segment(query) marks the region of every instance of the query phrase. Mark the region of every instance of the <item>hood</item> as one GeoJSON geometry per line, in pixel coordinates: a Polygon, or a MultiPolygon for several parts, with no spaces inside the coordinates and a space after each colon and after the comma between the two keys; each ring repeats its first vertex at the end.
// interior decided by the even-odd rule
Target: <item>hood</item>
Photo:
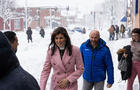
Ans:
{"type": "Polygon", "coordinates": [[[19,66],[19,62],[15,54],[15,53],[11,47],[11,46],[8,40],[5,35],[1,32],[0,33],[0,78],[1,78],[7,74],[18,66],[19,66]]]}
{"type": "MultiPolygon", "coordinates": [[[[99,49],[105,46],[106,46],[106,42],[102,39],[100,38],[98,42],[97,47],[99,49]]],[[[92,47],[90,41],[90,40],[89,38],[86,42],[86,44],[88,47],[92,47]]]]}

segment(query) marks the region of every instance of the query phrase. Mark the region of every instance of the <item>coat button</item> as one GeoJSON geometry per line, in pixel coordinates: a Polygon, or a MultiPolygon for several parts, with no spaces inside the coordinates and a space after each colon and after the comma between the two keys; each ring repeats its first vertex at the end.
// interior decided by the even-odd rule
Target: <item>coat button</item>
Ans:
{"type": "Polygon", "coordinates": [[[53,65],[56,65],[54,62],[53,65]]]}
{"type": "Polygon", "coordinates": [[[59,75],[61,73],[58,72],[57,74],[59,75]]]}

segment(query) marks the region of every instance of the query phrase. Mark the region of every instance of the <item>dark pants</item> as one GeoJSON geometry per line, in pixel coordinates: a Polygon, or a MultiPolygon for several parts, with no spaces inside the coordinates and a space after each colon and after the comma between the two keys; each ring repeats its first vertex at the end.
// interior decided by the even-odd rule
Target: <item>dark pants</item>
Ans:
{"type": "Polygon", "coordinates": [[[31,39],[31,43],[32,41],[32,36],[28,36],[27,38],[28,40],[28,44],[31,39]]]}

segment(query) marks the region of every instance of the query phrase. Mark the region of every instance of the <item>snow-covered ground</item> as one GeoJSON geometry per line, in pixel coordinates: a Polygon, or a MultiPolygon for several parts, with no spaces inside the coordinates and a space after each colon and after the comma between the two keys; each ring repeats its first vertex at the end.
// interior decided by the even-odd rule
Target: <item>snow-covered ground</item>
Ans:
{"type": "MultiPolygon", "coordinates": [[[[22,67],[30,73],[37,79],[37,80],[39,84],[40,76],[41,72],[45,61],[47,49],[50,42],[50,37],[51,33],[50,30],[46,30],[46,33],[45,38],[41,38],[40,34],[39,36],[39,31],[35,30],[33,30],[33,43],[28,43],[27,40],[26,34],[23,30],[23,32],[16,32],[19,39],[19,45],[18,47],[17,56],[19,60],[22,67]]],[[[102,30],[100,34],[101,34],[101,38],[103,38],[107,43],[111,51],[114,65],[114,75],[115,81],[112,87],[109,89],[106,88],[106,84],[105,86],[105,90],[126,90],[126,82],[124,81],[120,82],[121,78],[120,76],[120,72],[117,68],[118,63],[117,59],[117,55],[116,53],[118,49],[123,47],[125,45],[130,44],[131,38],[124,38],[119,40],[111,41],[108,40],[108,32],[106,30],[102,30]]],[[[75,33],[69,32],[69,34],[71,38],[72,44],[77,46],[80,47],[81,43],[82,43],[88,39],[89,37],[89,32],[88,30],[86,34],[83,34],[76,32],[75,33]]],[[[78,90],[82,90],[82,84],[83,80],[82,76],[77,80],[79,81],[78,84],[79,85],[78,90]]],[[[134,90],[138,90],[138,80],[136,79],[134,83],[134,90]]],[[[50,81],[51,75],[50,76],[47,85],[46,90],[49,90],[50,85],[50,81]]]]}

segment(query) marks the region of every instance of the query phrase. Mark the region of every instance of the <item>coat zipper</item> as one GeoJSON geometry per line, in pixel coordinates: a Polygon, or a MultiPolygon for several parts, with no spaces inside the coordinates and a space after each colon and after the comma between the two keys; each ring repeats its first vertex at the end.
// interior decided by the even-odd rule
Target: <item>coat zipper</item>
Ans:
{"type": "MultiPolygon", "coordinates": [[[[92,53],[91,66],[91,79],[93,82],[93,61],[95,58],[96,54],[96,52],[94,56],[94,52],[92,53]]],[[[93,49],[92,51],[94,51],[93,49]]]]}

